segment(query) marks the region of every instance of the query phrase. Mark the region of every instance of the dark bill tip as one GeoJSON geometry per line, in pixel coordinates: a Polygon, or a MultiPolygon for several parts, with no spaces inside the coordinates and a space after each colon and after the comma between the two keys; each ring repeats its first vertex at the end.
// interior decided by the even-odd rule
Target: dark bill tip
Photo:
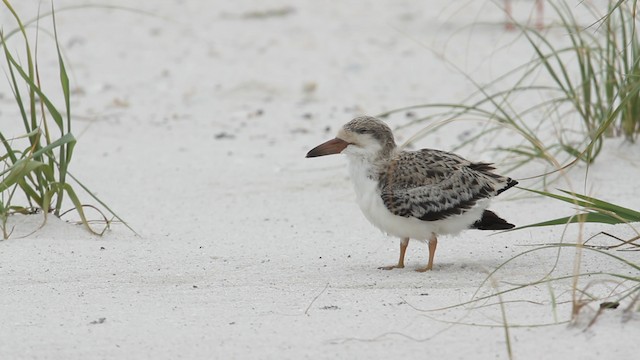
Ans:
{"type": "Polygon", "coordinates": [[[324,143],[319,145],[311,150],[307,153],[306,158],[322,156],[341,153],[349,144],[349,143],[343,140],[338,138],[333,139],[328,141],[324,143]]]}

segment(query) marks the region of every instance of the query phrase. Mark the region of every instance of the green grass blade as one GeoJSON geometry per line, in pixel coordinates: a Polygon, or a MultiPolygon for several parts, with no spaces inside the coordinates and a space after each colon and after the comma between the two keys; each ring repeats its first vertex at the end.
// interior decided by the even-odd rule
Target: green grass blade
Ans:
{"type": "MultiPolygon", "coordinates": [[[[45,105],[59,128],[63,130],[63,119],[60,113],[57,109],[45,94],[41,90],[35,83],[32,77],[30,77],[16,61],[10,53],[7,53],[7,58],[11,65],[13,65],[20,75],[25,81],[29,85],[30,89],[34,91],[45,105]]],[[[37,123],[36,125],[32,128],[37,128],[37,123]]],[[[35,108],[34,111],[35,114],[35,108]]]]}
{"type": "Polygon", "coordinates": [[[560,225],[565,225],[571,223],[589,223],[587,222],[595,223],[616,224],[625,223],[614,217],[605,214],[595,213],[581,213],[579,214],[555,219],[532,224],[517,227],[510,230],[509,231],[519,230],[527,228],[560,225]]]}
{"type": "Polygon", "coordinates": [[[52,12],[51,10],[53,25],[54,33],[54,37],[56,48],[57,53],[59,70],[61,87],[62,87],[65,104],[65,108],[67,117],[67,125],[66,132],[71,132],[71,118],[70,97],[69,80],[64,63],[60,49],[57,30],[55,14],[54,8],[52,2],[52,12]]]}
{"type": "MultiPolygon", "coordinates": [[[[28,39],[25,28],[20,18],[15,11],[11,5],[8,0],[3,0],[3,2],[14,18],[17,22],[19,31],[22,33],[26,50],[27,64],[27,69],[28,75],[24,74],[27,77],[33,82],[35,77],[34,70],[34,66],[28,39]]],[[[35,91],[31,86],[29,92],[29,101],[30,117],[31,123],[29,127],[31,129],[37,128],[37,119],[35,91]]],[[[22,71],[22,68],[20,67],[19,71],[22,71]]],[[[7,54],[11,55],[7,51],[7,54]]]]}
{"type": "Polygon", "coordinates": [[[564,190],[559,190],[574,197],[568,197],[547,192],[524,188],[521,189],[583,207],[587,212],[582,213],[577,215],[560,218],[518,227],[512,230],[517,230],[526,228],[556,225],[561,225],[569,223],[586,222],[613,224],[617,224],[640,221],[640,213],[636,211],[610,203],[591,197],[574,193],[564,190]]]}
{"type": "Polygon", "coordinates": [[[135,234],[139,236],[139,234],[124,220],[118,215],[105,203],[86,187],[86,186],[70,173],[68,173],[69,177],[70,177],[87,193],[96,201],[108,211],[119,221],[122,223],[130,230],[135,234]]]}
{"type": "Polygon", "coordinates": [[[11,167],[9,173],[0,183],[0,192],[4,191],[16,183],[23,178],[29,173],[40,167],[45,166],[45,164],[41,162],[33,160],[27,160],[15,165],[11,167]]]}
{"type": "MultiPolygon", "coordinates": [[[[85,215],[82,204],[70,184],[54,183],[49,191],[45,195],[43,203],[43,207],[47,209],[51,207],[51,201],[53,196],[61,191],[65,191],[69,197],[73,204],[81,219],[82,224],[84,225],[87,230],[96,235],[102,235],[106,229],[101,232],[97,232],[91,228],[85,215]]],[[[45,209],[45,222],[49,213],[45,209]]]]}
{"type": "Polygon", "coordinates": [[[520,188],[520,189],[535,193],[546,197],[550,197],[559,200],[572,204],[584,207],[589,208],[593,207],[593,203],[586,201],[579,200],[574,198],[567,197],[560,195],[547,192],[533,189],[525,188],[520,188]]]}
{"type": "MultiPolygon", "coordinates": [[[[29,118],[25,109],[21,93],[16,78],[13,67],[8,65],[9,76],[12,92],[19,108],[24,127],[27,132],[33,131],[32,130],[29,122],[29,118]]],[[[9,58],[10,54],[6,45],[6,40],[3,31],[0,30],[0,41],[2,41],[6,61],[10,64],[9,58]]],[[[36,138],[34,134],[34,137],[30,139],[33,146],[36,144],[36,138]]]]}
{"type": "MultiPolygon", "coordinates": [[[[66,144],[76,143],[74,136],[70,133],[63,136],[50,144],[32,153],[31,156],[33,158],[37,158],[43,154],[51,151],[56,148],[66,144]]],[[[21,162],[29,160],[29,158],[24,158],[17,161],[13,166],[18,166],[21,162]]],[[[0,172],[0,176],[3,176],[11,170],[11,168],[3,170],[4,171],[0,172]]]]}
{"type": "Polygon", "coordinates": [[[593,207],[614,213],[628,220],[633,222],[640,221],[640,212],[607,202],[588,196],[570,192],[565,190],[559,190],[565,193],[579,198],[593,204],[593,207]]]}

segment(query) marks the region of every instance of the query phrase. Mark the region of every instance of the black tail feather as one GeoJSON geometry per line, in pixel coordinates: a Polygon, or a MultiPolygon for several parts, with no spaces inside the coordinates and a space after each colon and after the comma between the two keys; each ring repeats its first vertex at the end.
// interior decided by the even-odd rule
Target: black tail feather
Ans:
{"type": "Polygon", "coordinates": [[[470,226],[474,229],[485,230],[503,230],[510,229],[515,227],[515,225],[509,223],[505,220],[501,218],[493,212],[489,210],[484,210],[482,217],[470,226]]]}

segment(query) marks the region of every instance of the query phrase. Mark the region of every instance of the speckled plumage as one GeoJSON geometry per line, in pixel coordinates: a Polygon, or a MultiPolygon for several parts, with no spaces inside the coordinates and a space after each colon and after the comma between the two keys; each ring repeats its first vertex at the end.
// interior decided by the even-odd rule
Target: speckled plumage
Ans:
{"type": "Polygon", "coordinates": [[[365,116],[356,118],[344,125],[335,138],[310,150],[306,157],[313,157],[339,153],[347,155],[351,177],[356,193],[356,199],[365,217],[376,227],[387,233],[402,238],[399,264],[384,269],[404,267],[404,255],[409,239],[413,239],[430,242],[429,265],[420,271],[431,270],[438,234],[455,234],[465,229],[473,228],[485,230],[509,229],[514,226],[487,209],[491,198],[516,185],[518,181],[496,174],[491,163],[472,162],[452,153],[429,149],[414,151],[403,151],[397,148],[390,128],[382,121],[372,117],[365,116]]]}
{"type": "Polygon", "coordinates": [[[398,216],[417,218],[426,221],[435,221],[461,214],[475,206],[479,200],[490,198],[514,185],[514,180],[493,173],[494,168],[488,163],[473,163],[454,154],[442,151],[429,149],[423,149],[418,151],[403,151],[377,165],[379,173],[378,178],[382,200],[389,211],[398,216]]]}

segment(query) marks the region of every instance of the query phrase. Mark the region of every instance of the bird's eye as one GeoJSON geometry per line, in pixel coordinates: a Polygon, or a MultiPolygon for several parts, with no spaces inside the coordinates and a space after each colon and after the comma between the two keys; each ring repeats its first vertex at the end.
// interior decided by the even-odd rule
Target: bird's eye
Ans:
{"type": "Polygon", "coordinates": [[[373,132],[372,130],[368,129],[357,129],[356,132],[360,134],[369,134],[373,132]]]}

